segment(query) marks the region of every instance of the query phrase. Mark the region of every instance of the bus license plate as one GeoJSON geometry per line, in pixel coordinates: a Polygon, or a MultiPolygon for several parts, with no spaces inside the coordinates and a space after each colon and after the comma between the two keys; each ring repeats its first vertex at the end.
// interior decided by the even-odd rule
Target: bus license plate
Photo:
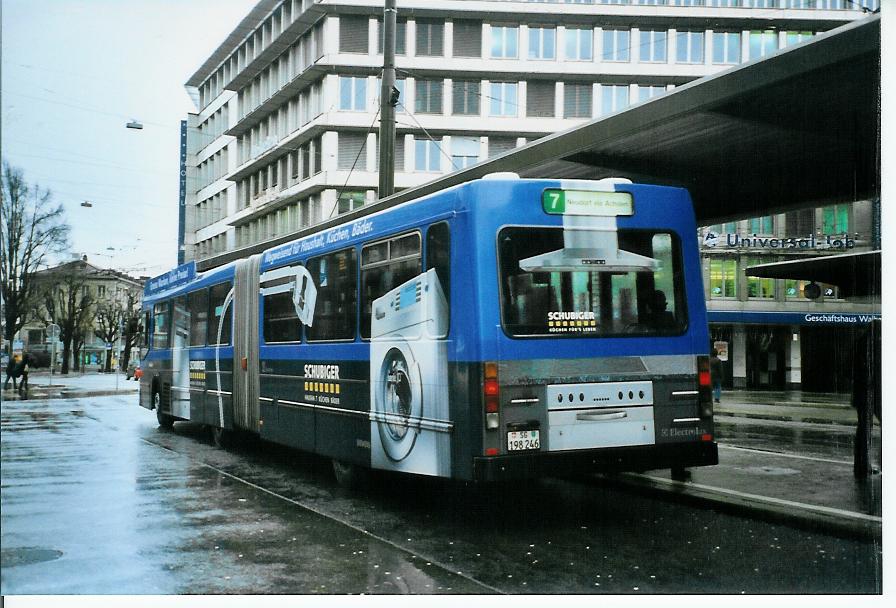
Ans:
{"type": "Polygon", "coordinates": [[[530,430],[526,431],[513,431],[507,433],[507,447],[508,451],[512,451],[535,450],[540,449],[540,435],[538,430],[530,430]]]}

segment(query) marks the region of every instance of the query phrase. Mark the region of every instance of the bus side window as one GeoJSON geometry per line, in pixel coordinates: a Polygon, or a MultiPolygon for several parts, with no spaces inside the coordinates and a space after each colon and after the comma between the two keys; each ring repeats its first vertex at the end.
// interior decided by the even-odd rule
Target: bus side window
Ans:
{"type": "Polygon", "coordinates": [[[187,307],[187,298],[185,295],[175,298],[172,302],[172,312],[173,324],[172,341],[171,346],[175,348],[183,348],[189,346],[190,330],[191,323],[189,310],[187,307]]]}
{"type": "Polygon", "coordinates": [[[435,269],[441,287],[449,310],[448,318],[450,319],[450,232],[448,222],[441,222],[431,226],[427,229],[426,242],[426,270],[435,269]]]}
{"type": "Polygon", "coordinates": [[[306,333],[308,341],[345,340],[354,340],[356,333],[357,290],[357,255],[355,249],[347,249],[309,260],[307,267],[317,288],[317,298],[314,310],[313,324],[307,327],[306,333]]]}
{"type": "Polygon", "coordinates": [[[233,311],[233,306],[232,302],[227,308],[226,313],[223,319],[220,317],[225,313],[224,308],[225,299],[231,288],[230,282],[216,285],[211,287],[209,295],[209,318],[211,321],[208,325],[208,345],[215,345],[219,344],[224,345],[230,344],[231,336],[231,330],[233,311]],[[220,327],[220,343],[218,340],[218,335],[220,327]]]}
{"type": "Polygon", "coordinates": [[[302,338],[302,324],[296,312],[293,297],[293,290],[288,288],[295,280],[295,274],[261,282],[262,303],[262,337],[265,343],[275,343],[300,342],[302,338]]]}
{"type": "Polygon", "coordinates": [[[384,241],[362,247],[361,264],[361,282],[362,298],[361,321],[361,338],[370,338],[371,330],[371,314],[373,301],[407,281],[418,276],[421,272],[421,241],[419,233],[413,232],[384,241]]]}
{"type": "Polygon", "coordinates": [[[167,349],[169,345],[170,315],[170,302],[161,302],[154,305],[153,310],[153,322],[152,345],[152,349],[167,349]]]}
{"type": "Polygon", "coordinates": [[[202,346],[206,344],[206,339],[208,320],[208,291],[205,289],[188,293],[188,309],[191,320],[190,331],[190,346],[202,346]]]}

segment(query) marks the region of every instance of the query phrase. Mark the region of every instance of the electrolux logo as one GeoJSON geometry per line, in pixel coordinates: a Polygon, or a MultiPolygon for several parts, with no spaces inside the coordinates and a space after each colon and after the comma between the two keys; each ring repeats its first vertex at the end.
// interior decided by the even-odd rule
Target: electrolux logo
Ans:
{"type": "Polygon", "coordinates": [[[737,234],[726,234],[724,243],[721,242],[722,236],[711,231],[707,231],[703,238],[703,246],[707,248],[714,248],[720,245],[731,248],[786,249],[853,249],[856,245],[855,240],[846,235],[822,235],[818,238],[814,235],[802,238],[790,237],[760,237],[755,234],[747,237],[743,237],[737,234]]]}

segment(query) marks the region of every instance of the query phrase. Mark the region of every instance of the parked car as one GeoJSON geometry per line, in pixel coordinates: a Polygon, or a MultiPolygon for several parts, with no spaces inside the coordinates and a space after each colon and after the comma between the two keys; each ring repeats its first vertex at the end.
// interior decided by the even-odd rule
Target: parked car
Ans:
{"type": "Polygon", "coordinates": [[[131,360],[128,365],[126,372],[126,377],[129,381],[132,377],[137,380],[142,376],[142,372],[140,369],[139,361],[131,360]]]}

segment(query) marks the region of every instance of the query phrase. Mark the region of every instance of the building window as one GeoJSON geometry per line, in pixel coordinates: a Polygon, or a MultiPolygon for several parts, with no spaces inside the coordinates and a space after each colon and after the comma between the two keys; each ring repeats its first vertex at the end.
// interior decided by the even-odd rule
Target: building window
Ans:
{"type": "Polygon", "coordinates": [[[357,53],[368,54],[368,36],[369,30],[367,17],[357,17],[342,15],[339,20],[339,49],[341,53],[357,53]]]}
{"type": "Polygon", "coordinates": [[[754,218],[749,219],[749,230],[751,234],[760,235],[771,235],[774,233],[773,228],[773,217],[770,215],[754,218]]]}
{"type": "Polygon", "coordinates": [[[338,214],[342,214],[364,206],[366,198],[366,193],[363,191],[346,191],[340,193],[337,199],[338,203],[338,214]]]}
{"type": "Polygon", "coordinates": [[[452,84],[452,113],[456,115],[479,115],[480,111],[480,81],[461,81],[455,80],[452,84]]]}
{"type": "MultiPolygon", "coordinates": [[[[395,55],[406,55],[407,23],[406,19],[400,19],[396,21],[396,28],[395,55]]],[[[378,53],[383,55],[384,49],[384,25],[381,17],[378,21],[378,29],[379,33],[378,40],[378,53]]]]}
{"type": "Polygon", "coordinates": [[[366,110],[366,87],[367,81],[366,77],[351,77],[339,76],[340,92],[340,110],[358,111],[362,111],[366,110]]]}
{"type": "Polygon", "coordinates": [[[644,62],[665,62],[667,57],[667,31],[663,30],[640,30],[639,55],[639,61],[644,62]]]}
{"type": "Polygon", "coordinates": [[[416,56],[444,56],[443,44],[444,36],[444,22],[435,20],[416,20],[416,56]]]}
{"type": "Polygon", "coordinates": [[[453,57],[475,57],[477,58],[482,56],[482,23],[478,21],[455,20],[453,23],[453,57]]]}
{"type": "Polygon", "coordinates": [[[415,113],[441,114],[443,109],[443,80],[417,80],[415,87],[415,113]]]}
{"type": "Polygon", "coordinates": [[[465,168],[476,164],[478,161],[480,142],[478,137],[460,136],[454,136],[451,140],[451,157],[454,170],[465,168]]]}
{"type": "Polygon", "coordinates": [[[367,137],[366,133],[340,132],[338,135],[338,145],[337,168],[341,170],[354,170],[352,169],[366,170],[366,149],[367,137]]]}
{"type": "Polygon", "coordinates": [[[491,58],[518,58],[518,26],[493,26],[491,28],[491,58]]]}
{"type": "Polygon", "coordinates": [[[741,35],[737,32],[713,32],[713,64],[736,64],[740,62],[741,52],[741,35]]]}
{"type": "Polygon", "coordinates": [[[732,298],[736,297],[736,260],[723,258],[710,258],[710,298],[732,298]]]}
{"type": "Polygon", "coordinates": [[[749,45],[749,59],[754,59],[767,56],[773,53],[777,50],[777,31],[767,30],[765,31],[754,31],[750,32],[749,45]]]}
{"type": "Polygon", "coordinates": [[[844,204],[840,204],[823,208],[822,212],[823,226],[823,234],[828,235],[845,233],[849,231],[849,206],[844,204]]]}
{"type": "Polygon", "coordinates": [[[555,117],[555,83],[547,81],[527,81],[526,109],[526,115],[530,117],[555,117]]]}
{"type": "Polygon", "coordinates": [[[429,139],[415,138],[415,170],[422,172],[435,172],[440,171],[440,148],[441,140],[434,141],[429,139]]]}
{"type": "Polygon", "coordinates": [[[592,87],[591,83],[565,83],[564,88],[564,118],[590,118],[592,114],[592,87]]]}
{"type": "Polygon", "coordinates": [[[676,38],[676,62],[681,63],[702,64],[704,61],[704,32],[684,31],[686,32],[678,32],[676,38]]]}
{"type": "Polygon", "coordinates": [[[517,116],[517,83],[513,82],[492,82],[490,85],[490,116],[517,116]]]}
{"type": "Polygon", "coordinates": [[[593,30],[590,28],[567,28],[565,31],[565,58],[568,60],[585,61],[589,61],[593,59],[593,30]]]}
{"type": "Polygon", "coordinates": [[[529,46],[528,59],[556,59],[556,29],[552,27],[528,27],[529,46]]]}
{"type": "Polygon", "coordinates": [[[106,286],[102,285],[98,285],[97,288],[97,298],[101,298],[105,297],[106,293],[106,286]]]}
{"type": "Polygon", "coordinates": [[[515,148],[517,142],[515,137],[508,137],[490,136],[488,139],[488,158],[492,158],[508,152],[515,148]]]}
{"type": "Polygon", "coordinates": [[[602,39],[603,43],[602,56],[602,61],[615,61],[626,62],[630,60],[630,44],[631,32],[627,30],[604,29],[602,39]]]}
{"type": "MultiPolygon", "coordinates": [[[[754,277],[747,275],[747,294],[749,298],[772,299],[775,297],[774,289],[775,283],[775,279],[770,278],[754,277]]],[[[765,263],[769,261],[759,257],[754,257],[744,259],[744,268],[765,263]]]]}
{"type": "Polygon", "coordinates": [[[813,36],[813,32],[803,31],[792,31],[786,33],[785,42],[785,46],[792,46],[811,39],[813,36]]]}
{"type": "Polygon", "coordinates": [[[785,279],[785,287],[784,296],[785,300],[806,300],[805,292],[805,288],[810,282],[803,280],[785,279]]]}
{"type": "Polygon", "coordinates": [[[629,85],[601,85],[601,115],[608,115],[625,109],[629,104],[629,85]]]}
{"type": "Polygon", "coordinates": [[[663,85],[638,85],[637,89],[638,91],[638,98],[639,102],[644,101],[662,94],[666,92],[666,87],[663,85]]]}

